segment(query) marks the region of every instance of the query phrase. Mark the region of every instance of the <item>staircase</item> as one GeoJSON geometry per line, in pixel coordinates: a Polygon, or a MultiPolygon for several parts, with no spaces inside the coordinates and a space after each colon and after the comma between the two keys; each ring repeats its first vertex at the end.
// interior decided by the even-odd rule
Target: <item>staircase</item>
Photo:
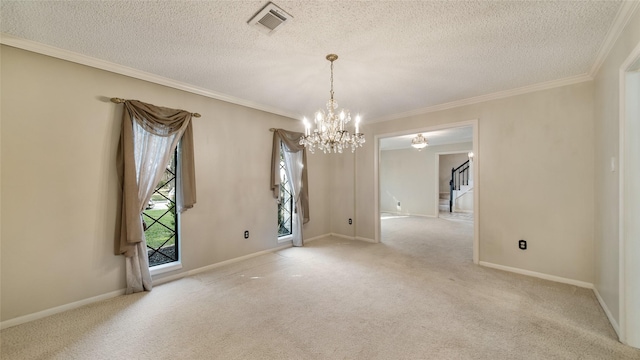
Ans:
{"type": "MultiPolygon", "coordinates": [[[[448,202],[449,212],[453,212],[454,204],[462,197],[473,190],[473,182],[470,178],[470,161],[468,160],[456,168],[452,168],[451,173],[450,186],[450,190],[448,198],[448,202]]],[[[440,193],[440,206],[442,206],[442,198],[444,193],[440,193]]],[[[466,196],[472,195],[472,193],[466,196]]]]}
{"type": "Polygon", "coordinates": [[[440,192],[439,195],[439,210],[440,212],[444,212],[449,210],[449,196],[450,196],[449,192],[440,192]]]}

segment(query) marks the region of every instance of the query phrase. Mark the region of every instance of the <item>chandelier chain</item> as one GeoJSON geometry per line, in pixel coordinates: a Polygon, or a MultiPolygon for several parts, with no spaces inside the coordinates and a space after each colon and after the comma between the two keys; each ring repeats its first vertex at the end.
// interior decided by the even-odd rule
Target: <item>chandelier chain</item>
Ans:
{"type": "Polygon", "coordinates": [[[331,85],[330,96],[331,101],[335,100],[334,99],[333,81],[333,60],[331,60],[331,66],[330,64],[331,72],[330,81],[331,85]]]}

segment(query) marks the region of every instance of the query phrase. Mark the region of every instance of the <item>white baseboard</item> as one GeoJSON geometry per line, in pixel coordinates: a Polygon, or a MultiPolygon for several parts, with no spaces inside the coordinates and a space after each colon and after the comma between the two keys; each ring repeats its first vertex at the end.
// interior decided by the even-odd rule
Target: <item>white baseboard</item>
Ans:
{"type": "Polygon", "coordinates": [[[121,289],[104,294],[88,298],[41,311],[0,322],[0,329],[3,329],[19,325],[25,323],[43,318],[66,311],[74,309],[93,303],[112,298],[125,294],[125,289],[121,289]]]}
{"type": "Polygon", "coordinates": [[[600,295],[596,287],[594,287],[593,290],[600,305],[605,313],[618,337],[620,340],[620,331],[619,326],[602,297],[600,295]]]}
{"type": "Polygon", "coordinates": [[[304,239],[304,243],[306,243],[321,239],[326,238],[331,236],[331,233],[329,233],[321,235],[306,239],[304,239]]]}
{"type": "MultiPolygon", "coordinates": [[[[0,329],[11,327],[50,316],[55,314],[74,309],[96,302],[112,298],[125,294],[125,289],[121,289],[104,294],[51,308],[34,313],[18,317],[0,322],[0,329]]],[[[280,250],[291,247],[289,244],[271,249],[261,251],[236,258],[224,261],[203,267],[153,280],[153,286],[158,285],[182,278],[193,275],[219,267],[280,250]]]]}
{"type": "Polygon", "coordinates": [[[438,216],[434,215],[418,214],[413,213],[395,212],[385,211],[381,211],[381,213],[392,214],[390,215],[397,216],[404,216],[421,217],[434,218],[438,216]]]}
{"type": "Polygon", "coordinates": [[[158,285],[182,278],[190,276],[204,272],[223,266],[231,264],[259,256],[288,248],[289,248],[293,245],[289,244],[285,245],[274,248],[253,253],[235,258],[216,263],[188,271],[154,280],[153,285],[158,285]]]}
{"type": "Polygon", "coordinates": [[[556,276],[537,272],[523,269],[515,268],[507,266],[490,263],[488,262],[480,261],[479,265],[500,270],[516,273],[520,274],[539,278],[556,282],[568,284],[584,288],[591,289],[595,289],[593,284],[577,280],[566,278],[556,276]]]}
{"type": "Polygon", "coordinates": [[[355,237],[353,236],[344,235],[336,233],[330,233],[330,236],[341,238],[349,240],[355,240],[355,237]]]}
{"type": "MultiPolygon", "coordinates": [[[[81,307],[85,305],[112,298],[125,294],[125,289],[121,289],[115,291],[55,307],[0,322],[0,329],[3,329],[36,320],[59,313],[81,307]]],[[[220,267],[269,253],[271,253],[291,247],[291,243],[278,247],[261,251],[235,258],[180,273],[162,277],[158,279],[153,279],[153,286],[159,285],[220,267]]],[[[331,236],[342,237],[353,241],[355,237],[350,237],[343,235],[330,233],[303,240],[309,242],[331,236]]],[[[358,238],[358,240],[373,242],[372,240],[363,238],[358,238]]]]}
{"type": "Polygon", "coordinates": [[[364,238],[366,237],[353,236],[349,236],[335,233],[331,233],[330,235],[336,237],[345,239],[350,240],[354,240],[367,242],[372,243],[377,243],[374,239],[364,238]]]}
{"type": "MultiPolygon", "coordinates": [[[[85,305],[112,298],[125,294],[125,289],[121,289],[115,291],[55,307],[41,311],[0,322],[0,329],[3,329],[36,320],[59,313],[81,307],[85,305]]],[[[184,272],[166,276],[153,280],[153,286],[159,285],[220,267],[262,255],[275,252],[281,250],[291,247],[291,243],[274,248],[253,253],[202,267],[184,272]]],[[[332,236],[340,237],[351,240],[358,240],[370,242],[374,242],[373,240],[364,238],[356,238],[334,233],[329,233],[303,240],[309,242],[332,236]]]]}
{"type": "Polygon", "coordinates": [[[355,239],[356,240],[372,243],[378,243],[373,239],[362,237],[356,236],[355,239]]]}

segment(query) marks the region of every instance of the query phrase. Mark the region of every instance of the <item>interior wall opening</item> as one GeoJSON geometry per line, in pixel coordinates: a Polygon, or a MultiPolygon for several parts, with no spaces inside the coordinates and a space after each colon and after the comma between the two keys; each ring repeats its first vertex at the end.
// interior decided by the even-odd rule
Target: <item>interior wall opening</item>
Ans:
{"type": "Polygon", "coordinates": [[[467,260],[477,263],[477,236],[474,211],[477,207],[477,197],[474,193],[476,181],[470,156],[474,157],[477,144],[475,121],[462,125],[414,130],[379,137],[377,143],[378,163],[377,182],[378,203],[377,220],[379,228],[378,241],[405,251],[420,251],[443,252],[443,257],[452,254],[459,260],[461,256],[467,260]],[[456,179],[451,179],[452,169],[456,169],[456,179]],[[440,164],[446,167],[452,166],[446,171],[441,171],[440,164]],[[446,212],[441,210],[441,206],[446,201],[446,212]],[[441,188],[441,183],[446,183],[446,190],[441,188]],[[452,206],[450,213],[448,204],[451,200],[452,206]],[[455,189],[451,191],[451,180],[455,189]]]}

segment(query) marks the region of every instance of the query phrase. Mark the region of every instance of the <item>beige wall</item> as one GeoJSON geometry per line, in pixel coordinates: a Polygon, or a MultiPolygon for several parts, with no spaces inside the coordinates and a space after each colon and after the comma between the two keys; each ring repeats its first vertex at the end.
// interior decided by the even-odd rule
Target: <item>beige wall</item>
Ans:
{"type": "MultiPolygon", "coordinates": [[[[619,325],[620,321],[619,292],[619,234],[618,230],[619,220],[618,202],[619,180],[619,171],[610,171],[610,162],[613,157],[618,169],[619,149],[619,73],[620,67],[640,41],[640,8],[638,8],[632,17],[595,77],[595,163],[595,198],[596,203],[595,226],[595,286],[613,318],[619,325]]],[[[636,323],[636,327],[640,328],[640,323],[636,323]]]]}
{"type": "MultiPolygon", "coordinates": [[[[480,260],[486,262],[587,282],[594,281],[593,257],[593,232],[594,202],[593,191],[594,155],[592,151],[594,136],[593,107],[593,82],[586,82],[572,85],[386,122],[365,126],[365,134],[369,140],[381,135],[431,127],[478,119],[479,143],[474,162],[479,178],[479,216],[480,260]],[[522,251],[516,246],[519,239],[528,239],[529,250],[522,251]]],[[[367,147],[357,153],[356,206],[359,224],[357,236],[373,239],[375,235],[374,179],[377,175],[374,171],[374,145],[367,142],[367,147]]]]}
{"type": "Polygon", "coordinates": [[[380,211],[394,213],[427,216],[434,211],[427,206],[427,192],[433,192],[433,187],[427,187],[429,182],[433,183],[434,169],[427,164],[427,152],[413,149],[403,149],[401,150],[393,150],[381,151],[380,156],[380,211]]]}
{"type": "Polygon", "coordinates": [[[381,151],[379,168],[380,190],[379,196],[380,202],[380,211],[421,216],[436,216],[436,209],[438,201],[436,183],[436,168],[438,153],[442,152],[465,151],[461,158],[466,159],[456,165],[459,165],[468,158],[466,154],[472,147],[472,143],[459,143],[437,146],[429,146],[421,151],[410,149],[381,151]],[[398,200],[401,204],[401,209],[397,209],[398,200]]]}
{"type": "Polygon", "coordinates": [[[325,197],[330,198],[331,206],[330,216],[331,220],[331,232],[338,235],[346,236],[351,238],[355,236],[355,230],[357,226],[354,217],[354,154],[349,149],[342,154],[335,153],[320,155],[326,157],[329,161],[331,170],[329,175],[331,179],[331,188],[325,193],[325,197]],[[352,225],[347,221],[352,218],[352,225]]]}
{"type": "MultiPolygon", "coordinates": [[[[163,106],[181,108],[201,113],[203,118],[194,119],[194,131],[198,204],[181,217],[182,272],[278,246],[276,235],[277,204],[269,189],[269,170],[272,133],[267,130],[272,126],[301,131],[300,123],[291,119],[208,98],[92,68],[9,47],[2,46],[1,58],[2,94],[1,174],[2,214],[1,273],[2,321],[111,292],[124,288],[124,262],[122,257],[113,255],[119,187],[115,164],[122,110],[122,106],[109,102],[108,98],[114,96],[141,100],[163,106]],[[251,231],[250,240],[242,239],[244,229],[251,231]],[[237,141],[239,134],[249,140],[237,141]]],[[[305,228],[305,238],[322,235],[330,232],[327,191],[331,161],[322,155],[308,155],[311,221],[305,228]]]]}

